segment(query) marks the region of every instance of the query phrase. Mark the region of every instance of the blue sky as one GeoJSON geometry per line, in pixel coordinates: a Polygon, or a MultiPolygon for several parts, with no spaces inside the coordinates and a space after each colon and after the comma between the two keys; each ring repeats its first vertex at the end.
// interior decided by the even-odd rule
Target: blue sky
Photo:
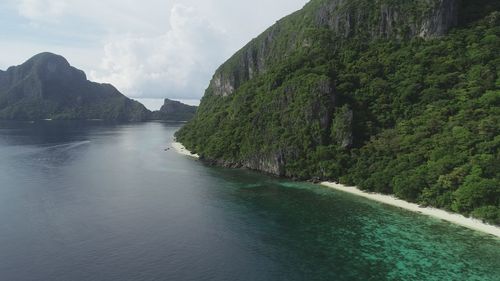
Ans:
{"type": "Polygon", "coordinates": [[[63,55],[76,67],[83,69],[92,81],[111,83],[127,96],[140,100],[153,109],[159,107],[163,98],[167,97],[196,103],[201,97],[215,69],[236,51],[280,18],[302,7],[307,0],[165,0],[1,0],[0,5],[0,53],[0,69],[20,64],[36,53],[47,51],[63,55]]]}

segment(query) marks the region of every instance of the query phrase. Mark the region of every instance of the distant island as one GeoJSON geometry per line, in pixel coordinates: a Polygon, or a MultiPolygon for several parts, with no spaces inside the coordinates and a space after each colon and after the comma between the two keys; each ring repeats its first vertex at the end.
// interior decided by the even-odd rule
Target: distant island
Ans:
{"type": "Polygon", "coordinates": [[[178,101],[171,100],[167,98],[164,102],[164,104],[159,111],[152,112],[151,119],[155,120],[178,121],[188,121],[192,119],[196,113],[197,107],[184,104],[178,101]]]}
{"type": "Polygon", "coordinates": [[[0,71],[0,120],[98,120],[126,122],[140,122],[152,120],[185,121],[190,120],[197,108],[179,103],[167,99],[164,106],[160,111],[154,112],[149,111],[144,105],[123,95],[113,86],[109,84],[102,84],[89,81],[84,72],[71,66],[67,60],[62,56],[46,52],[34,56],[19,66],[13,66],[4,71],[0,71]]]}
{"type": "Polygon", "coordinates": [[[216,71],[194,118],[176,134],[177,140],[207,163],[229,167],[243,167],[299,180],[338,182],[372,192],[394,195],[407,201],[452,211],[500,225],[500,59],[500,0],[461,1],[457,0],[403,1],[339,0],[312,0],[302,9],[280,20],[236,53],[216,71]]]}

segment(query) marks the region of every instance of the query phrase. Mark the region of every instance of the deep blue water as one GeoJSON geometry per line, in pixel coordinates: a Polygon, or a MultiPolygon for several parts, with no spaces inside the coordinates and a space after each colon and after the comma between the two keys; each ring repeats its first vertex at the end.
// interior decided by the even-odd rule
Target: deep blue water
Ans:
{"type": "Polygon", "coordinates": [[[65,122],[4,123],[0,124],[0,280],[16,281],[35,280],[117,280],[344,280],[500,280],[500,240],[454,225],[317,186],[281,180],[246,171],[211,168],[171,150],[165,152],[180,124],[152,123],[125,125],[65,122]]]}

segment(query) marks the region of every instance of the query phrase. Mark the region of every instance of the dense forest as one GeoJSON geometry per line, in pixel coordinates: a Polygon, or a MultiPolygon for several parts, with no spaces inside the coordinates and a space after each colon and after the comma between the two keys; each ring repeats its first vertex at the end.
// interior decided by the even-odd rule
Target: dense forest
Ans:
{"type": "MultiPolygon", "coordinates": [[[[362,32],[346,35],[330,28],[301,28],[300,34],[290,32],[298,25],[310,25],[307,11],[326,1],[313,1],[303,10],[278,23],[281,34],[273,39],[270,54],[266,58],[269,63],[263,71],[251,73],[247,80],[233,70],[240,60],[238,54],[221,67],[219,72],[237,74],[233,82],[234,91],[227,94],[213,86],[209,87],[195,118],[177,133],[177,138],[189,149],[201,155],[206,161],[233,167],[247,167],[297,179],[335,180],[345,184],[355,185],[365,190],[395,195],[405,200],[469,215],[500,226],[500,14],[498,1],[460,1],[458,24],[443,36],[404,36],[411,27],[402,25],[390,36],[376,36],[362,32]],[[293,48],[279,49],[290,46],[291,37],[298,44],[293,48]]],[[[256,46],[255,42],[269,37],[272,30],[245,48],[256,46]]],[[[346,1],[354,5],[361,5],[370,1],[346,1]]],[[[405,1],[416,3],[425,1],[405,1]]]]}

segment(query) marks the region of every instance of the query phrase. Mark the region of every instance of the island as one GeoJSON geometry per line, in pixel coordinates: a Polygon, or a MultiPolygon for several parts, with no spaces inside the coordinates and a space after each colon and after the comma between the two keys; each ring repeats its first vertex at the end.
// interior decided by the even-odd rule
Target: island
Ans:
{"type": "Polygon", "coordinates": [[[303,9],[280,20],[240,50],[216,71],[194,118],[176,134],[177,140],[207,163],[229,167],[242,167],[292,179],[335,182],[357,187],[364,191],[391,195],[422,206],[430,206],[476,218],[500,226],[500,75],[498,71],[500,42],[500,1],[492,0],[467,1],[449,0],[414,1],[328,0],[311,0],[303,9]]]}
{"type": "Polygon", "coordinates": [[[155,120],[176,121],[187,121],[191,120],[194,116],[196,112],[197,108],[196,106],[187,105],[178,101],[175,101],[168,98],[164,100],[164,104],[159,111],[152,112],[151,119],[155,120]]]}
{"type": "Polygon", "coordinates": [[[109,84],[102,84],[88,81],[84,72],[71,66],[64,57],[50,53],[41,53],[31,58],[21,65],[8,68],[5,72],[0,72],[0,119],[17,120],[89,120],[94,119],[118,121],[144,121],[149,119],[150,111],[138,102],[130,99],[123,95],[113,86],[109,84]]]}

